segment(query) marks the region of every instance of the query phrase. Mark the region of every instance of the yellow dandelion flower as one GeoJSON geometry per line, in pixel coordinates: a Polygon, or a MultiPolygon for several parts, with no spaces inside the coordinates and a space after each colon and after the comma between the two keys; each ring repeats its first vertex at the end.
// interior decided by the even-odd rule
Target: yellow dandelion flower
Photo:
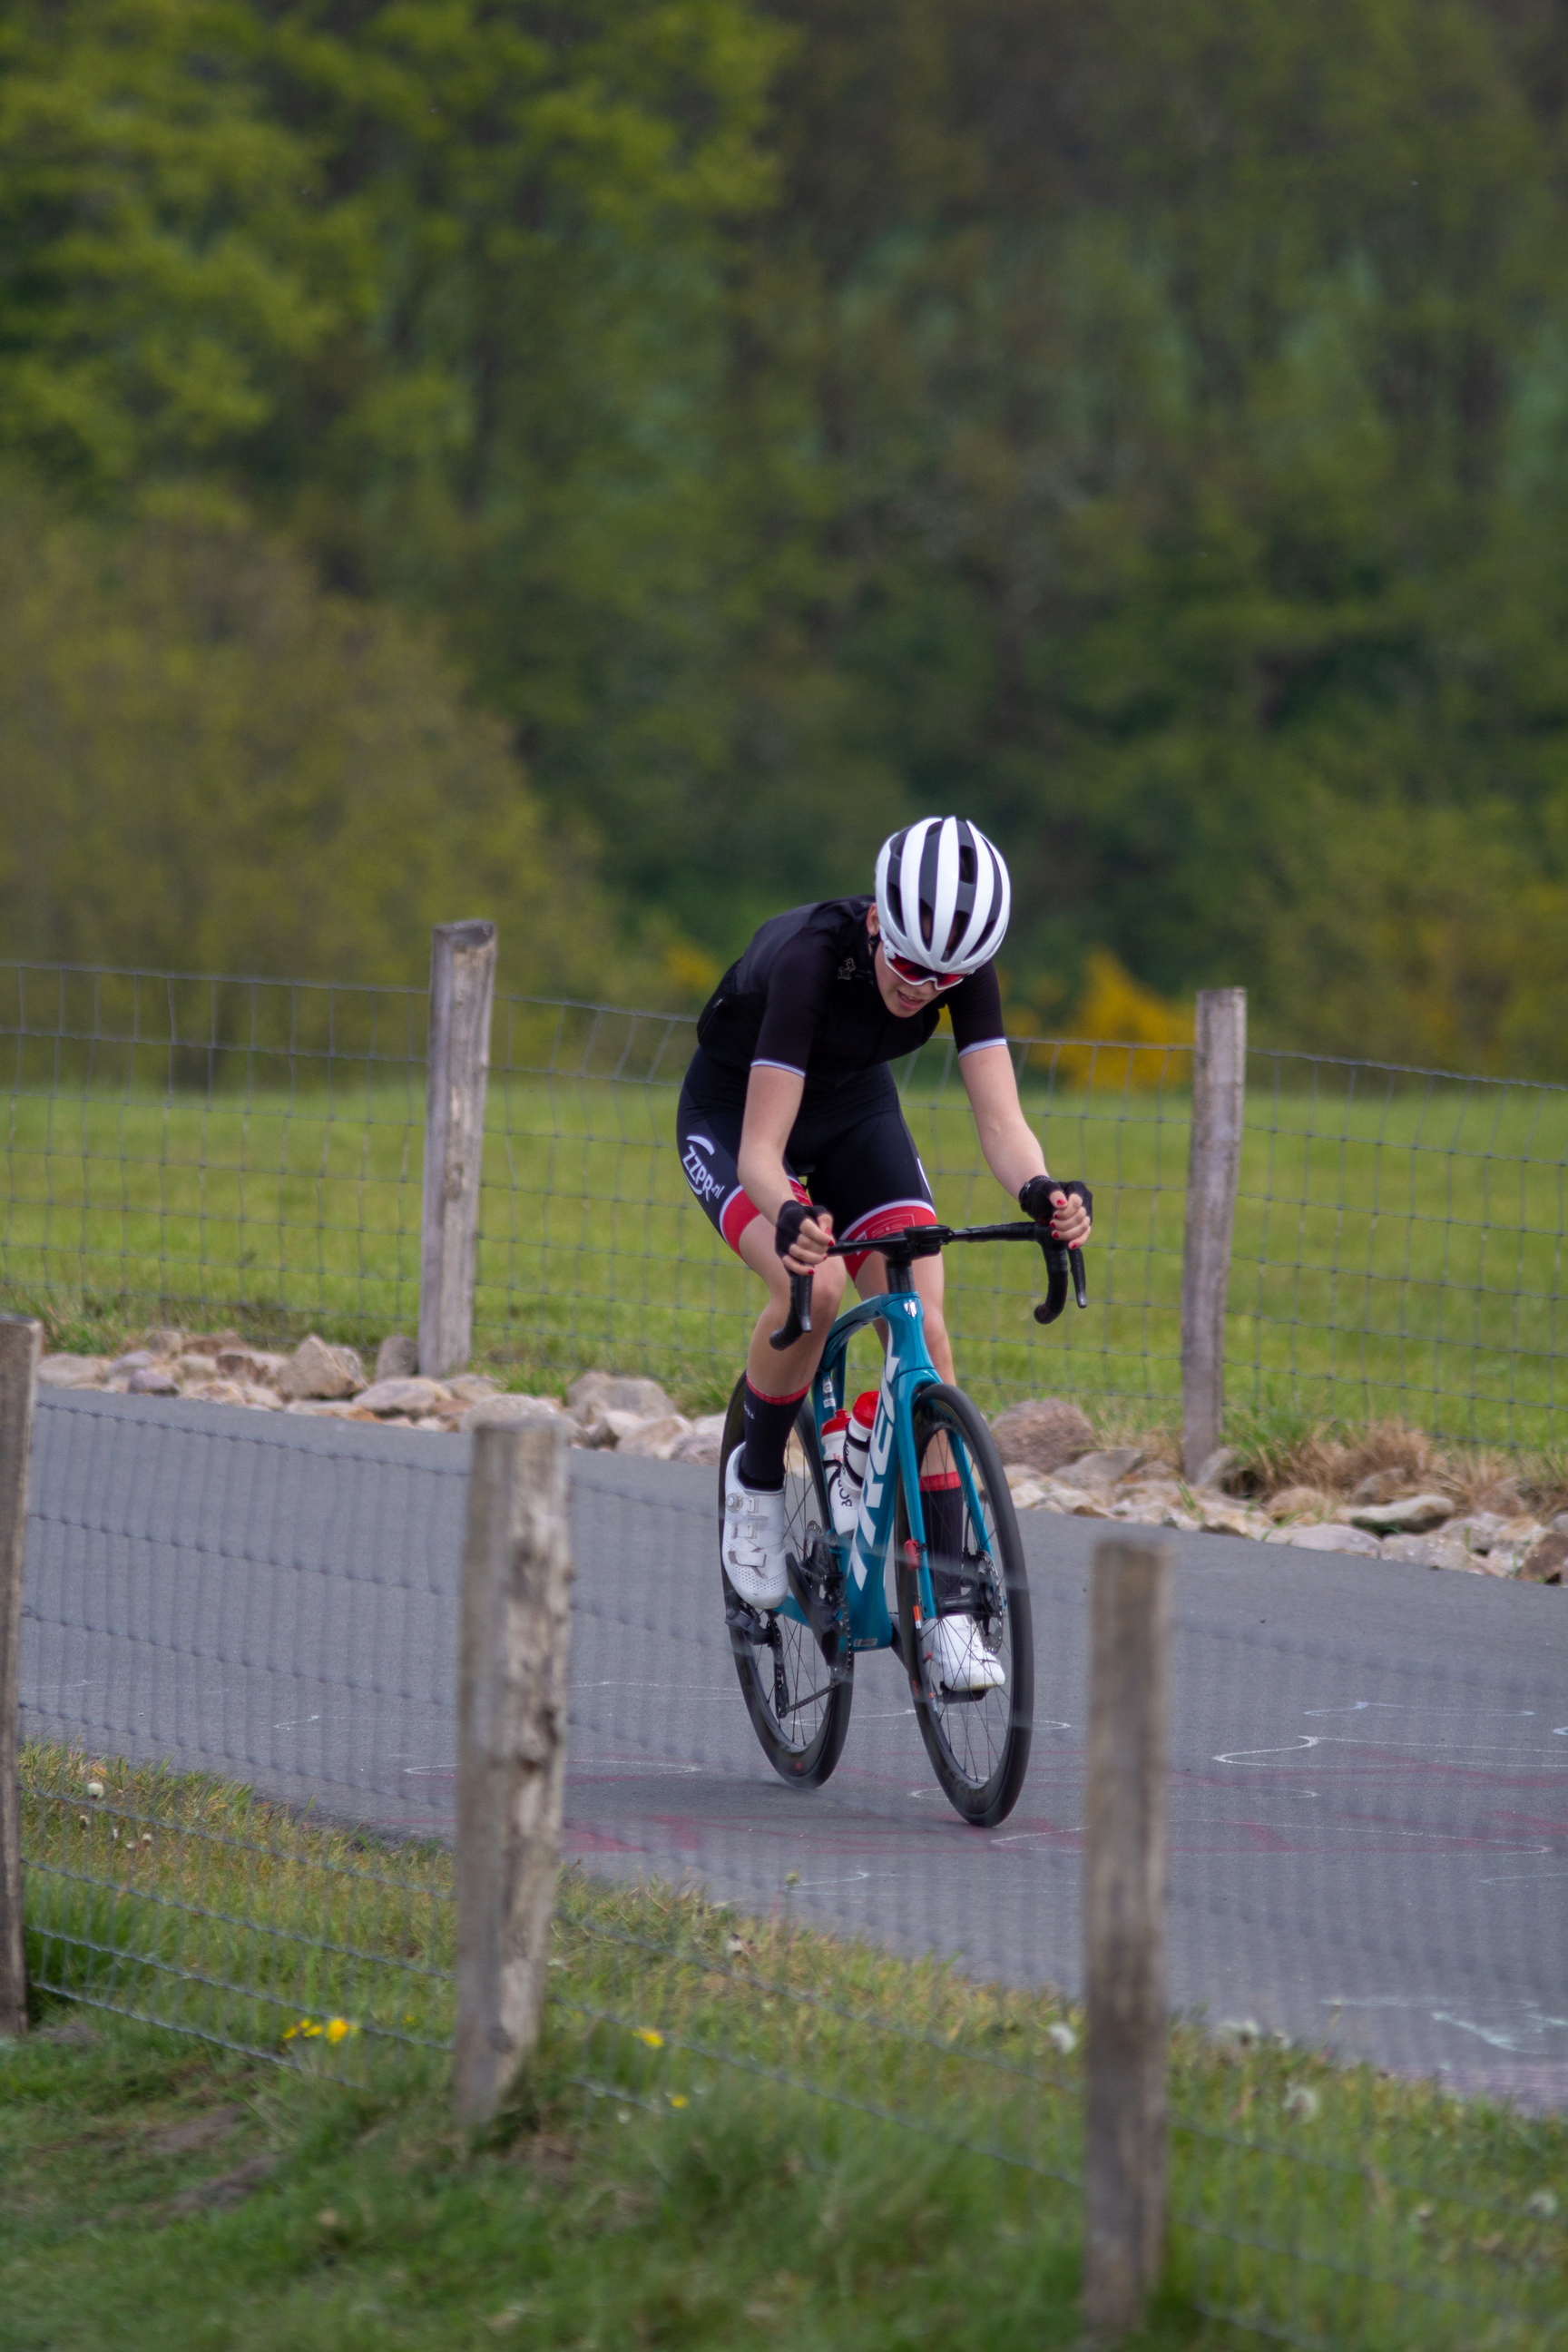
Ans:
{"type": "Polygon", "coordinates": [[[325,2028],[325,2035],[329,2042],[335,2044],[359,2031],[358,2025],[340,2017],[335,2017],[329,2021],[325,2028]]]}
{"type": "Polygon", "coordinates": [[[633,2029],[634,2036],[651,2049],[656,2049],[663,2046],[664,2037],[659,2032],[650,2027],[633,2029]]]}
{"type": "Polygon", "coordinates": [[[670,2105],[678,2109],[684,2108],[689,2103],[687,2095],[668,2094],[670,2105]]]}

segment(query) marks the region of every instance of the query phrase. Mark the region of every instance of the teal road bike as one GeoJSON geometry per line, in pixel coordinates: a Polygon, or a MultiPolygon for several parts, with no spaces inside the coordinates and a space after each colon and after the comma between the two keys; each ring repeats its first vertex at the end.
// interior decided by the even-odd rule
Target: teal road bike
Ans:
{"type": "MultiPolygon", "coordinates": [[[[858,1654],[891,1649],[907,1680],[921,1735],[941,1788],[965,1822],[986,1828],[1003,1822],[1018,1801],[1033,1739],[1034,1657],[1029,1594],[1016,1519],[996,1446],[983,1414],[961,1391],[940,1379],[925,1341],[922,1303],[913,1286],[913,1262],[956,1243],[1030,1241],[1045,1249],[1048,1297],[1033,1312],[1039,1322],[1054,1321],[1065,1305],[1070,1277],[1079,1308],[1088,1304],[1081,1253],[1054,1242],[1044,1225],[1017,1222],[966,1228],[915,1226],[879,1240],[890,1288],[846,1310],[833,1325],[818,1370],[799,1411],[785,1485],[789,1595],[776,1612],[759,1612],[743,1601],[721,1570],[731,1643],[746,1707],[765,1756],[783,1779],[798,1787],[821,1787],[837,1765],[848,1729],[858,1654]],[[820,1432],[844,1404],[848,1344],[858,1330],[880,1323],[887,1349],[857,1523],[851,1535],[834,1531],[820,1432]],[[939,1587],[946,1613],[968,1613],[1005,1675],[1000,1684],[977,1694],[952,1694],[941,1684],[931,1657],[939,1587]],[[958,1474],[962,1527],[957,1555],[932,1559],[919,1478],[926,1465],[958,1474]]],[[[811,1328],[811,1276],[794,1278],[789,1318],[772,1342],[782,1350],[811,1328]]],[[[723,1465],[742,1438],[743,1374],[730,1401],[721,1451],[718,1514],[723,1525],[723,1465]]]]}

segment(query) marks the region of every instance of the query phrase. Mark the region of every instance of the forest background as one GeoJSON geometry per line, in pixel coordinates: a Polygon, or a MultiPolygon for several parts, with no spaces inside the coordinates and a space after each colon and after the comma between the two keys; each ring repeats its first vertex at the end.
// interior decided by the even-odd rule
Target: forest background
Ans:
{"type": "Polygon", "coordinates": [[[1005,973],[1015,1026],[1057,1030],[1120,999],[1136,1021],[1201,985],[1245,982],[1270,1043],[1568,1078],[1568,0],[5,0],[0,31],[0,942],[12,956],[417,981],[430,920],[486,912],[502,925],[503,986],[690,1005],[767,911],[864,885],[877,840],[917,813],[961,808],[1005,845],[1017,885],[1005,973]]]}

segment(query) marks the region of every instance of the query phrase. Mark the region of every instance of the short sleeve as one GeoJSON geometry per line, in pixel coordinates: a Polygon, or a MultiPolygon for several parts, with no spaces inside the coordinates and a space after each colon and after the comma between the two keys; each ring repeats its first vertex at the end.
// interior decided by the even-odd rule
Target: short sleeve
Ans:
{"type": "Polygon", "coordinates": [[[995,964],[988,961],[969,976],[946,999],[959,1057],[985,1046],[1006,1043],[995,964]]]}
{"type": "Polygon", "coordinates": [[[778,954],[768,977],[766,1001],[751,1066],[779,1067],[805,1077],[811,1051],[823,1015],[835,967],[833,940],[809,929],[796,935],[778,954]]]}

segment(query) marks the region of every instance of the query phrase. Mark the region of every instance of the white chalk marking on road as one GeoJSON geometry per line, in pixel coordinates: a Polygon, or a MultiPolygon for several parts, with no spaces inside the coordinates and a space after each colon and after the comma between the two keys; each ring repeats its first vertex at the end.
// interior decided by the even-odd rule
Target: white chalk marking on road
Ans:
{"type": "Polygon", "coordinates": [[[909,1874],[900,1870],[871,1871],[863,1869],[831,1877],[797,1881],[795,1891],[804,1891],[807,1888],[863,1882],[868,1880],[899,1877],[909,1874]]]}
{"type": "Polygon", "coordinates": [[[1544,2012],[1532,2003],[1523,2003],[1523,2023],[1510,2029],[1485,2025],[1459,2013],[1458,2009],[1430,1996],[1382,1995],[1378,1996],[1342,1996],[1321,2003],[1329,2008],[1418,2010],[1436,2021],[1475,2035],[1492,2047],[1520,2054],[1528,2045],[1519,2038],[1521,2032],[1533,2036],[1545,2032],[1568,2031],[1568,2018],[1544,2012]]]}
{"type": "Polygon", "coordinates": [[[303,1727],[311,1723],[319,1722],[321,1718],[320,1714],[314,1714],[307,1717],[275,1723],[271,1727],[276,1728],[284,1728],[303,1727]]]}
{"type": "Polygon", "coordinates": [[[1053,1838],[1082,1834],[1084,1824],[1074,1824],[1058,1828],[1054,1826],[1029,1832],[1018,1832],[991,1838],[986,1843],[988,1847],[995,1847],[1043,1838],[1053,1838]]]}
{"type": "Polygon", "coordinates": [[[1225,1764],[1249,1762],[1256,1759],[1303,1754],[1315,1747],[1331,1744],[1357,1748],[1395,1748],[1436,1754],[1446,1759],[1458,1753],[1482,1753],[1500,1757],[1535,1753],[1510,1744],[1475,1741],[1396,1740],[1386,1738],[1364,1740],[1336,1735],[1300,1735],[1297,1743],[1215,1754],[1211,1760],[1225,1764]]]}

